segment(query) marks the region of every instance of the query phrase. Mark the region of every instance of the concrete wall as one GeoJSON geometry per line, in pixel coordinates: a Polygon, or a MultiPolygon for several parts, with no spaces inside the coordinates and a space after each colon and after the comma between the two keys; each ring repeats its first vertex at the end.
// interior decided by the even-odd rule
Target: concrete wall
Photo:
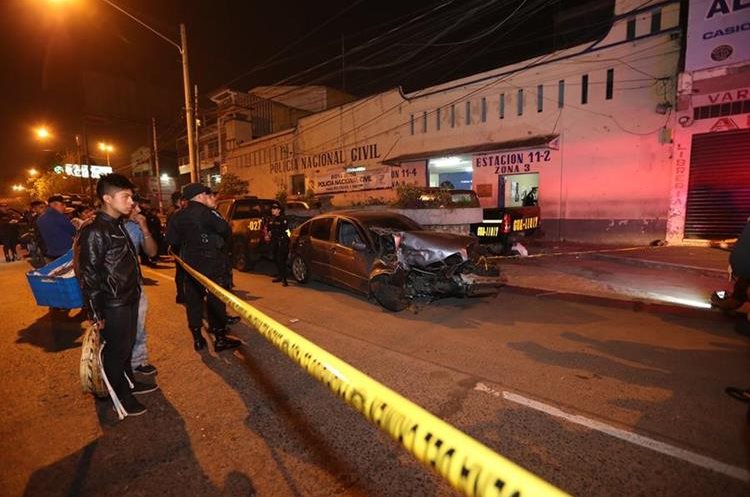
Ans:
{"type": "MultiPolygon", "coordinates": [[[[662,33],[649,35],[651,11],[637,14],[636,40],[625,41],[627,17],[615,22],[609,34],[597,43],[583,45],[406,95],[395,89],[300,119],[296,128],[287,134],[256,140],[231,152],[226,169],[251,181],[252,193],[272,197],[280,186],[289,189],[293,174],[304,174],[313,184],[316,176],[357,166],[374,169],[395,161],[394,179],[425,185],[424,159],[477,147],[504,149],[504,143],[544,136],[559,136],[554,148],[545,143],[519,152],[550,151],[550,160],[528,164],[530,171],[539,172],[539,199],[545,231],[549,237],[604,242],[611,241],[641,243],[664,238],[671,184],[671,131],[674,121],[673,115],[656,113],[658,103],[672,105],[680,44],[679,37],[673,35],[679,21],[678,2],[661,6],[662,33]],[[614,69],[614,98],[605,99],[607,70],[614,69]],[[581,102],[582,76],[588,74],[588,102],[581,102]],[[558,81],[565,81],[564,107],[558,108],[558,81]],[[523,90],[523,115],[517,115],[518,91],[523,90]],[[412,177],[404,176],[416,161],[422,168],[412,177]],[[542,112],[537,109],[539,85],[542,85],[542,112]],[[500,119],[500,97],[504,98],[504,117],[500,119]]],[[[497,204],[497,177],[508,171],[474,167],[474,182],[493,185],[492,196],[482,198],[483,205],[497,204]]],[[[383,189],[336,195],[335,204],[358,198],[379,197],[383,189]]],[[[616,13],[626,12],[644,2],[627,0],[617,2],[616,13]]]]}

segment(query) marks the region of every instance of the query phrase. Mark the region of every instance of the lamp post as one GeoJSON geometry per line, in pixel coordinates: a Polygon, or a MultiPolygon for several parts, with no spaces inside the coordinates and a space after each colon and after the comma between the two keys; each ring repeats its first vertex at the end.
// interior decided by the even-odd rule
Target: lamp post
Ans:
{"type": "MultiPolygon", "coordinates": [[[[88,176],[89,188],[91,197],[93,198],[93,181],[90,172],[91,169],[88,163],[88,149],[86,156],[86,172],[84,173],[82,161],[81,144],[80,134],[75,134],[74,137],[76,145],[76,160],[80,171],[81,187],[81,194],[85,193],[86,188],[84,178],[88,176]]],[[[40,126],[34,129],[34,134],[39,141],[43,143],[53,139],[53,136],[50,130],[45,126],[40,126]]],[[[30,177],[35,177],[38,173],[37,169],[32,168],[29,172],[30,177]]],[[[86,136],[85,122],[84,124],[84,139],[86,136]]]]}
{"type": "Polygon", "coordinates": [[[110,159],[110,154],[114,151],[114,147],[110,144],[105,142],[99,142],[98,146],[101,151],[105,153],[106,157],[107,166],[111,166],[110,159]]]}
{"type": "Polygon", "coordinates": [[[170,38],[164,35],[155,29],[110,0],[101,0],[114,8],[171,45],[175,47],[180,53],[182,61],[183,87],[185,103],[185,115],[188,140],[188,150],[191,182],[199,181],[198,165],[196,159],[196,151],[194,131],[194,111],[190,94],[190,83],[186,29],[184,23],[180,23],[180,44],[178,44],[170,38]]]}

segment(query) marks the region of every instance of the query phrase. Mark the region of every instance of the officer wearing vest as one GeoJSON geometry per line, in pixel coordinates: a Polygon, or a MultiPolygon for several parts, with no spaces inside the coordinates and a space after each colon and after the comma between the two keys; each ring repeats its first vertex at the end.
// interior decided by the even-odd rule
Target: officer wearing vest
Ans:
{"type": "MultiPolygon", "coordinates": [[[[190,183],[182,188],[182,196],[188,200],[188,204],[180,213],[172,219],[167,232],[167,242],[171,245],[180,247],[180,257],[189,265],[223,287],[227,287],[229,283],[226,268],[231,231],[227,222],[213,209],[215,202],[208,187],[199,183],[190,183]]],[[[203,321],[203,310],[205,301],[210,332],[215,338],[215,351],[237,348],[242,342],[227,337],[227,317],[225,305],[216,297],[193,278],[186,274],[184,292],[189,327],[193,337],[195,351],[203,349],[206,343],[201,333],[203,321]]]]}

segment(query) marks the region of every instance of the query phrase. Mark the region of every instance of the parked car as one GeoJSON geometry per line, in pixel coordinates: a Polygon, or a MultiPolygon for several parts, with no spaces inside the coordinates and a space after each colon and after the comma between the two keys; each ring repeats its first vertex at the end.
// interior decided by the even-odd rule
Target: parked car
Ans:
{"type": "Polygon", "coordinates": [[[217,209],[230,225],[232,233],[231,250],[233,267],[241,271],[250,270],[263,257],[270,256],[270,245],[264,240],[263,231],[263,219],[271,215],[270,208],[275,201],[271,199],[261,199],[251,196],[218,200],[217,209]]]}
{"type": "Polygon", "coordinates": [[[479,253],[478,241],[475,237],[427,230],[406,216],[387,211],[343,211],[316,216],[292,231],[290,247],[291,273],[296,282],[305,283],[313,278],[372,297],[387,310],[401,311],[417,300],[429,301],[444,296],[469,296],[495,293],[505,283],[497,266],[486,261],[479,253]]]}

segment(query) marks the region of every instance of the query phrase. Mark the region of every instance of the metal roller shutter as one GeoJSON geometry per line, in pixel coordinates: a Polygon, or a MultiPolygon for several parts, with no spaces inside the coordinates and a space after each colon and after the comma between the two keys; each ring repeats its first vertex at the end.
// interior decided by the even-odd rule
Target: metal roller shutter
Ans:
{"type": "Polygon", "coordinates": [[[750,215],[750,130],[693,135],[692,142],[684,238],[715,240],[733,238],[740,234],[750,215]]]}

